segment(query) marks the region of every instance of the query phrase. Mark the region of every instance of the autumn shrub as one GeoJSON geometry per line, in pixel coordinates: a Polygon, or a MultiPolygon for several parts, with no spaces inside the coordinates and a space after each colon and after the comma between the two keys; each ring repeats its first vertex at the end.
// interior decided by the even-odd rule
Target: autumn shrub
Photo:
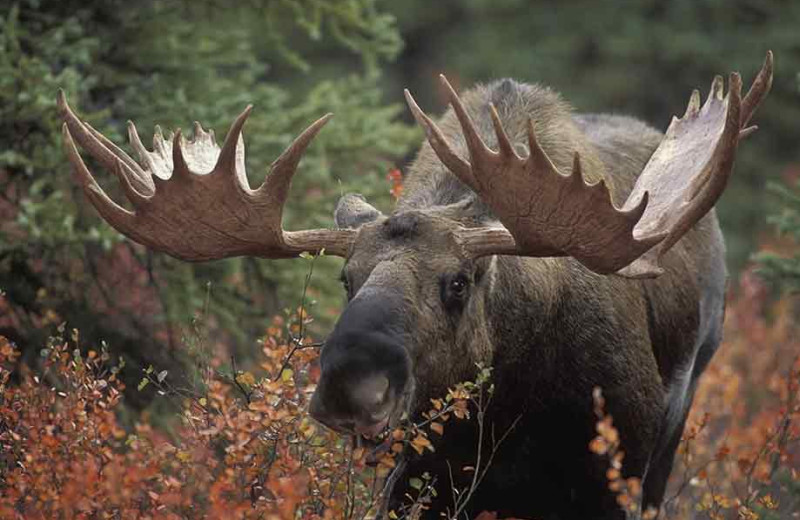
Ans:
{"type": "Polygon", "coordinates": [[[750,271],[743,276],[726,313],[725,340],[700,381],[691,413],[678,451],[672,483],[664,508],[667,518],[754,519],[787,519],[800,517],[800,351],[799,301],[788,297],[772,303],[764,283],[750,271]]]}
{"type": "MultiPolygon", "coordinates": [[[[104,349],[81,350],[79,332],[62,330],[42,351],[44,372],[36,374],[21,366],[13,382],[11,368],[20,354],[6,338],[0,340],[0,517],[21,519],[82,518],[362,518],[375,514],[383,491],[382,482],[402,450],[434,450],[428,435],[441,435],[448,418],[468,418],[468,402],[482,388],[474,383],[459,385],[441,400],[436,400],[420,425],[407,422],[393,432],[385,450],[369,450],[316,425],[305,412],[320,371],[315,362],[319,345],[302,336],[309,319],[301,308],[296,319],[275,318],[261,341],[261,362],[251,371],[242,371],[220,356],[212,357],[199,382],[191,387],[174,385],[167,371],[145,367],[140,388],[153,385],[165,399],[177,399],[182,403],[171,432],[157,430],[144,415],[132,431],[123,430],[115,415],[122,396],[121,369],[104,349]]],[[[409,511],[420,511],[432,491],[424,475],[409,481],[409,511]]]]}
{"type": "Polygon", "coordinates": [[[594,399],[598,433],[589,446],[590,451],[608,461],[607,477],[609,489],[616,494],[619,505],[632,513],[640,513],[642,518],[695,519],[786,520],[800,518],[800,355],[799,300],[787,298],[770,303],[765,284],[752,270],[744,274],[734,297],[728,306],[723,344],[700,380],[693,405],[678,450],[669,488],[660,512],[652,509],[641,511],[641,481],[637,478],[623,478],[624,458],[620,435],[613,424],[613,417],[605,413],[601,388],[595,389],[594,399]]]}

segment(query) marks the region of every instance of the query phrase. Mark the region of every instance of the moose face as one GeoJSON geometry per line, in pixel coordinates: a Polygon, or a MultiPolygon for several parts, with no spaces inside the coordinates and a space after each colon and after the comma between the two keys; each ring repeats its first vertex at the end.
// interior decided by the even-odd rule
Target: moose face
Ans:
{"type": "MultiPolygon", "coordinates": [[[[385,217],[374,211],[372,221],[361,226],[342,274],[349,301],[334,330],[327,340],[321,356],[321,378],[309,408],[313,417],[335,430],[373,438],[397,424],[404,414],[412,415],[428,404],[428,398],[444,395],[447,387],[473,376],[476,362],[487,361],[486,341],[475,341],[476,322],[482,314],[484,268],[488,260],[472,260],[464,254],[453,231],[462,226],[450,219],[417,211],[410,211],[385,217]]],[[[337,222],[341,223],[342,214],[337,213],[337,222]]]]}

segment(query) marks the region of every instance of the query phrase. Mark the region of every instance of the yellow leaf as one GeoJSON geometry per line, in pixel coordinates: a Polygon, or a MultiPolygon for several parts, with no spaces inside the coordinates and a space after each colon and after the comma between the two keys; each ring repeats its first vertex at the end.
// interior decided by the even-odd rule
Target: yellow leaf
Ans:
{"type": "Polygon", "coordinates": [[[191,455],[189,452],[180,450],[176,454],[176,456],[180,461],[185,463],[190,461],[191,459],[191,455]]]}
{"type": "Polygon", "coordinates": [[[411,441],[411,446],[420,454],[422,454],[424,449],[429,449],[430,451],[434,451],[433,447],[429,440],[423,435],[419,435],[411,441]]]}
{"type": "Polygon", "coordinates": [[[236,381],[242,385],[253,386],[255,383],[255,378],[252,373],[248,372],[244,372],[236,376],[236,381]]]}
{"type": "Polygon", "coordinates": [[[382,456],[379,461],[379,465],[388,468],[394,468],[396,464],[393,456],[392,455],[387,453],[382,456]]]}
{"type": "Polygon", "coordinates": [[[759,503],[767,509],[774,510],[778,508],[778,502],[774,500],[771,494],[767,494],[759,499],[759,503]]]}
{"type": "Polygon", "coordinates": [[[589,445],[589,450],[595,454],[602,455],[608,452],[609,447],[607,441],[602,437],[598,436],[591,441],[589,445]]]}

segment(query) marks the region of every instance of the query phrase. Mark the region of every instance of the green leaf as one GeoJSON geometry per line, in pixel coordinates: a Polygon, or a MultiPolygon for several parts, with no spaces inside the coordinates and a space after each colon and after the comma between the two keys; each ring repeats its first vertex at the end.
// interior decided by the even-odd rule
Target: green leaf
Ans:
{"type": "Polygon", "coordinates": [[[424,484],[422,480],[418,478],[414,477],[413,477],[409,479],[409,486],[418,491],[420,491],[421,490],[424,484]]]}

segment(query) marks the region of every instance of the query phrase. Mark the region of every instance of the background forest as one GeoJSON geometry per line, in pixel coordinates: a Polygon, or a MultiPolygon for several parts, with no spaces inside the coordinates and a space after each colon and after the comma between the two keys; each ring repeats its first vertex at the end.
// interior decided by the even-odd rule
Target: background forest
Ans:
{"type": "MultiPolygon", "coordinates": [[[[391,210],[401,173],[423,138],[402,102],[402,88],[410,88],[422,106],[434,113],[445,108],[435,76],[443,71],[459,87],[502,77],[549,84],[581,111],[632,114],[663,130],[673,114],[681,114],[692,88],[706,92],[712,76],[737,70],[748,85],[769,48],[776,54],[776,73],[772,92],[756,118],[760,129],[740,150],[733,179],[718,208],[728,247],[735,305],[730,363],[755,343],[781,344],[743,383],[792,367],[798,308],[790,293],[800,287],[800,93],[800,3],[789,0],[692,0],[627,2],[490,0],[403,1],[359,0],[137,1],[17,0],[0,5],[0,332],[31,367],[49,366],[54,334],[85,355],[91,348],[123,361],[124,402],[116,409],[128,428],[144,409],[155,422],[165,422],[163,407],[182,407],[159,396],[164,378],[179,388],[204,377],[205,359],[199,359],[199,342],[233,375],[260,362],[261,347],[299,312],[302,327],[323,338],[345,299],[339,283],[339,258],[274,261],[245,258],[190,265],[144,249],[105,225],[84,198],[63,155],[55,98],[61,87],[78,113],[115,142],[125,143],[125,122],[133,119],[145,138],[155,124],[187,130],[195,119],[221,135],[246,104],[256,105],[245,131],[251,183],[259,183],[281,151],[307,124],[328,111],[336,115],[306,153],[286,206],[285,228],[332,227],[332,209],[340,193],[360,191],[385,212],[391,210]],[[767,331],[756,337],[742,323],[755,324],[767,331]]],[[[114,178],[94,169],[102,186],[123,201],[114,178]]],[[[760,397],[748,394],[749,406],[758,408],[760,397]]]]}

